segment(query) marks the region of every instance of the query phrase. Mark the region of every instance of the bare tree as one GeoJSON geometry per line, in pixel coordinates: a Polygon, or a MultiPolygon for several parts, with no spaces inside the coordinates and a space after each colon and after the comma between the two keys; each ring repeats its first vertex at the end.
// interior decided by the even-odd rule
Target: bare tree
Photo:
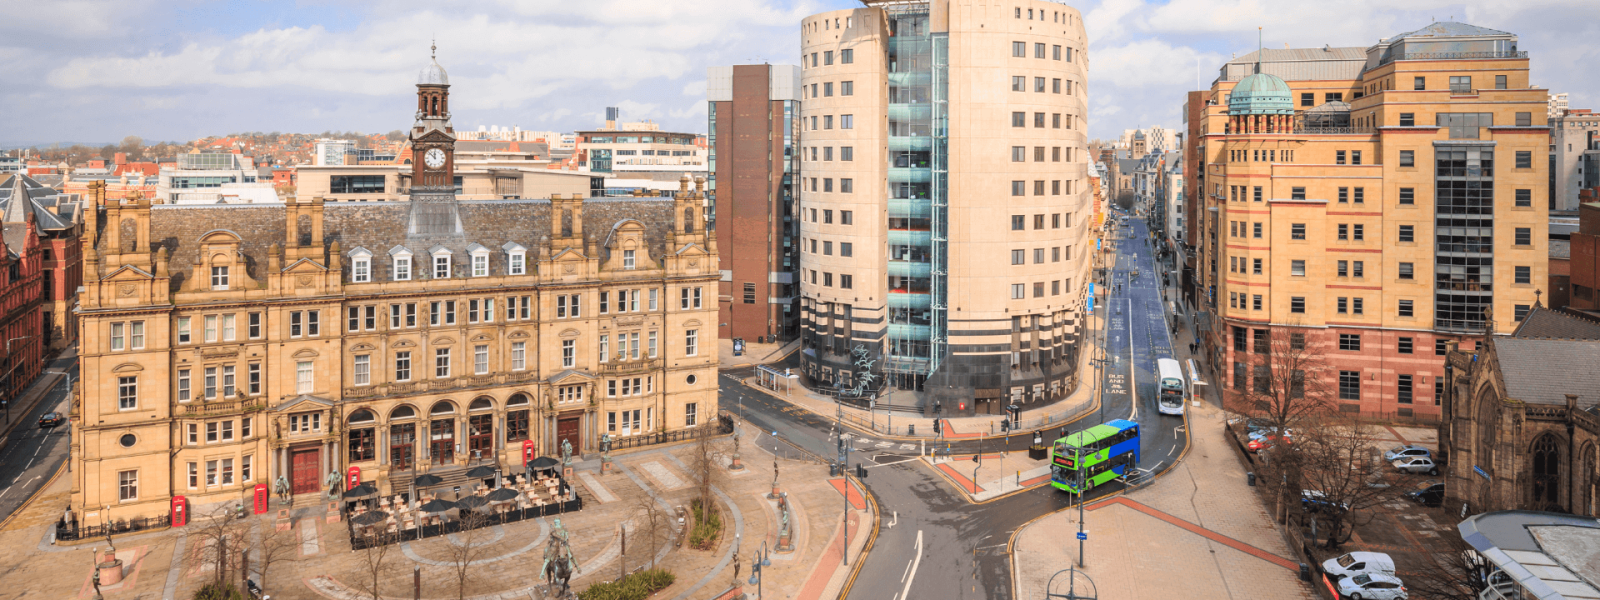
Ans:
{"type": "Polygon", "coordinates": [[[201,561],[212,568],[213,582],[219,584],[229,582],[228,573],[232,561],[241,556],[242,551],[247,547],[244,539],[245,529],[229,507],[222,506],[203,516],[191,534],[201,541],[201,561]]]}
{"type": "Polygon", "coordinates": [[[388,561],[390,552],[398,542],[397,536],[380,527],[372,527],[363,535],[366,546],[362,553],[359,565],[361,569],[362,579],[356,582],[355,586],[372,600],[381,600],[381,583],[394,567],[388,561]]]}
{"type": "Polygon", "coordinates": [[[1325,536],[1325,548],[1333,549],[1350,540],[1356,526],[1371,520],[1369,510],[1392,499],[1398,491],[1381,479],[1382,463],[1370,444],[1372,433],[1370,427],[1353,421],[1330,419],[1301,420],[1289,445],[1276,447],[1268,453],[1269,483],[1285,487],[1280,492],[1283,502],[1301,504],[1313,532],[1312,542],[1325,536]],[[1375,472],[1380,474],[1377,481],[1373,476],[1375,472]]]}
{"type": "Polygon", "coordinates": [[[1428,560],[1422,563],[1419,569],[1406,575],[1405,580],[1413,593],[1419,597],[1443,600],[1478,600],[1480,592],[1488,588],[1489,564],[1468,544],[1456,536],[1447,535],[1427,554],[1428,560]]]}
{"type": "Polygon", "coordinates": [[[458,600],[463,600],[467,597],[466,590],[469,584],[475,579],[472,569],[473,563],[483,556],[487,544],[483,538],[481,529],[488,523],[485,515],[475,510],[462,508],[458,517],[461,528],[456,534],[446,536],[448,561],[456,579],[458,600]]]}
{"type": "Polygon", "coordinates": [[[255,561],[261,579],[259,583],[263,589],[268,589],[269,584],[268,579],[272,567],[286,563],[291,564],[298,560],[300,542],[296,531],[292,529],[280,530],[274,526],[262,525],[260,541],[251,555],[255,561]]]}
{"type": "Polygon", "coordinates": [[[1249,366],[1249,382],[1243,391],[1247,406],[1239,407],[1239,412],[1258,416],[1280,431],[1306,418],[1330,412],[1336,407],[1337,392],[1336,369],[1324,358],[1328,344],[1318,336],[1310,335],[1314,330],[1301,328],[1298,321],[1264,330],[1267,334],[1250,340],[1254,350],[1255,360],[1249,366]]]}
{"type": "MultiPolygon", "coordinates": [[[[720,446],[714,440],[712,427],[702,426],[696,432],[696,437],[689,463],[690,475],[695,486],[695,497],[692,502],[698,509],[694,529],[696,538],[700,533],[699,526],[717,521],[716,507],[712,493],[713,486],[726,476],[726,469],[722,467],[722,452],[720,446]]],[[[702,544],[708,544],[717,537],[708,529],[706,538],[698,541],[702,544]]]]}
{"type": "Polygon", "coordinates": [[[643,533],[648,541],[648,550],[651,569],[655,567],[655,556],[661,544],[662,534],[667,522],[667,514],[656,501],[656,500],[647,494],[640,497],[636,505],[640,512],[643,522],[643,533]]]}

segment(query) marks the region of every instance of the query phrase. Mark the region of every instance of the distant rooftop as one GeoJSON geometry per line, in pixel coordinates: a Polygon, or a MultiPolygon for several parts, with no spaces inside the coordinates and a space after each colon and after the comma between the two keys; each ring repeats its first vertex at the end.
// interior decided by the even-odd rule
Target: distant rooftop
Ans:
{"type": "Polygon", "coordinates": [[[1462,539],[1513,581],[1496,584],[1493,591],[1507,598],[1600,600],[1600,521],[1594,518],[1534,511],[1498,511],[1471,516],[1457,525],[1462,539]]]}
{"type": "Polygon", "coordinates": [[[1482,27],[1464,23],[1448,21],[1444,22],[1435,22],[1424,27],[1410,32],[1399,34],[1384,40],[1387,44],[1409,38],[1436,37],[1471,37],[1510,36],[1515,37],[1512,33],[1482,27]]]}

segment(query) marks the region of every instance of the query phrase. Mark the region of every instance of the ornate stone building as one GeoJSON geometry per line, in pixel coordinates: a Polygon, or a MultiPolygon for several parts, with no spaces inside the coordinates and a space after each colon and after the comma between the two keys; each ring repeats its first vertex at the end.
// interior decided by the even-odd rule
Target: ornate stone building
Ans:
{"type": "Polygon", "coordinates": [[[715,294],[718,276],[715,236],[703,227],[703,191],[685,179],[676,198],[457,200],[450,182],[454,141],[445,71],[433,62],[419,76],[417,119],[411,133],[415,174],[409,202],[327,203],[316,197],[283,204],[153,205],[148,200],[108,201],[87,215],[86,278],[80,309],[83,386],[73,409],[72,502],[86,524],[166,514],[179,495],[196,511],[248,495],[254,486],[284,478],[296,494],[323,491],[329,472],[376,483],[383,493],[404,493],[412,476],[426,471],[460,483],[465,468],[482,464],[519,470],[527,457],[554,454],[565,440],[580,454],[596,449],[600,435],[645,436],[704,424],[716,416],[715,294]]]}
{"type": "Polygon", "coordinates": [[[1538,510],[1600,516],[1600,469],[1597,451],[1600,435],[1600,320],[1585,314],[1536,306],[1511,336],[1491,336],[1474,351],[1452,350],[1446,358],[1450,383],[1439,433],[1440,455],[1447,457],[1446,492],[1450,502],[1467,504],[1471,513],[1501,510],[1538,510]]]}
{"type": "MultiPolygon", "coordinates": [[[[81,236],[83,232],[83,219],[80,210],[80,194],[64,193],[19,173],[0,184],[0,220],[20,233],[30,220],[34,222],[40,248],[41,326],[38,340],[28,339],[27,344],[41,344],[45,353],[61,350],[75,345],[77,332],[72,311],[82,278],[81,236]]],[[[85,190],[91,195],[105,196],[105,182],[90,182],[85,190]]]]}

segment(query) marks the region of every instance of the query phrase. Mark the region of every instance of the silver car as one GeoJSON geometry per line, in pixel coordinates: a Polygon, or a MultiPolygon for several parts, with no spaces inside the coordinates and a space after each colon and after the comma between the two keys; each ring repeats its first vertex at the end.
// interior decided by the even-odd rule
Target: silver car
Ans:
{"type": "Polygon", "coordinates": [[[1421,457],[1431,458],[1431,451],[1426,447],[1415,445],[1402,445],[1389,450],[1384,453],[1384,460],[1391,462],[1400,458],[1421,457]]]}
{"type": "Polygon", "coordinates": [[[1399,471],[1415,474],[1439,475],[1438,467],[1431,458],[1421,457],[1398,458],[1390,464],[1399,471]]]}

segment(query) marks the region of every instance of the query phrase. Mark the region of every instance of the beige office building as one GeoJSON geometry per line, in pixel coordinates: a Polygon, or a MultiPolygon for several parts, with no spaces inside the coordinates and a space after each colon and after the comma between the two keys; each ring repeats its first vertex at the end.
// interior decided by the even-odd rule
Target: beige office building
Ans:
{"type": "Polygon", "coordinates": [[[1008,403],[1029,404],[1061,399],[1072,389],[1078,330],[1087,289],[1090,203],[1086,146],[1086,39],[1079,11],[1058,3],[939,0],[918,3],[865,1],[861,8],[816,14],[802,22],[802,179],[800,186],[803,370],[815,388],[855,388],[862,382],[851,352],[863,347],[876,362],[872,370],[895,388],[895,404],[912,403],[908,396],[939,405],[946,413],[997,412],[1008,403]]]}

